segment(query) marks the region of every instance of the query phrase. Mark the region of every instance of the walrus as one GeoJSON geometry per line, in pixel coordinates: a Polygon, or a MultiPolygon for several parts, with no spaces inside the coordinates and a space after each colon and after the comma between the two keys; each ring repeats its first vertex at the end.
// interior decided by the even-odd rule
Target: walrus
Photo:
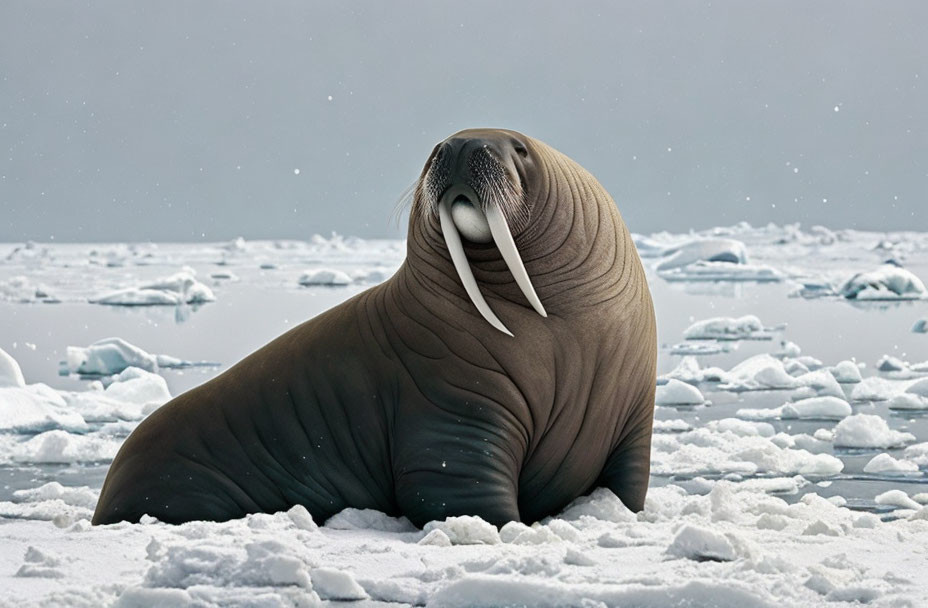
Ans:
{"type": "Polygon", "coordinates": [[[275,512],[302,504],[319,523],[346,507],[367,508],[410,519],[416,526],[458,515],[474,515],[499,526],[511,521],[533,522],[560,511],[572,500],[603,485],[633,511],[642,510],[648,485],[657,353],[654,308],[640,259],[613,200],[590,173],[546,144],[511,130],[477,129],[454,134],[434,147],[416,184],[410,209],[406,259],[395,274],[387,280],[285,333],[218,376],[168,402],[138,425],[121,447],[108,472],[93,518],[94,524],[139,520],[145,513],[169,524],[197,520],[228,520],[256,512],[275,512]]]}

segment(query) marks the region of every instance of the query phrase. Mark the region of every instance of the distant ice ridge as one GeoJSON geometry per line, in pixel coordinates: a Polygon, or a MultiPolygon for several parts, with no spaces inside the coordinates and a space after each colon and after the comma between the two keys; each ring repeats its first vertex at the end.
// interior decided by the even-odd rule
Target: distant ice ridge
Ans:
{"type": "Polygon", "coordinates": [[[180,305],[185,304],[199,304],[215,301],[215,296],[210,288],[195,278],[196,270],[186,266],[182,271],[135,287],[125,288],[89,299],[91,303],[124,306],[180,305]]]}
{"type": "MultiPolygon", "coordinates": [[[[769,266],[749,264],[747,250],[743,242],[733,239],[699,238],[676,246],[672,246],[661,251],[663,258],[655,267],[656,273],[666,280],[675,281],[780,281],[783,277],[780,272],[769,266]]],[[[639,238],[638,246],[646,246],[649,242],[639,238]]]]}
{"type": "Polygon", "coordinates": [[[151,354],[121,338],[113,337],[100,340],[87,347],[67,346],[66,361],[62,362],[62,373],[73,373],[83,375],[106,375],[117,374],[130,367],[135,367],[154,373],[160,368],[184,368],[188,367],[218,365],[218,363],[185,361],[172,356],[151,354]]]}

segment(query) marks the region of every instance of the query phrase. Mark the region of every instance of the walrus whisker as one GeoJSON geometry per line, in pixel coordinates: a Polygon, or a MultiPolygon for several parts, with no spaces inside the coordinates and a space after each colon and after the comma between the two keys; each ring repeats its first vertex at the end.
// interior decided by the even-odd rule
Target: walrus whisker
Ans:
{"type": "Polygon", "coordinates": [[[451,216],[451,203],[446,196],[439,204],[439,219],[444,239],[452,259],[453,264],[466,291],[472,302],[485,320],[495,328],[510,336],[514,336],[494,313],[482,295],[474,277],[462,245],[461,239],[456,226],[451,216]]]}
{"type": "Polygon", "coordinates": [[[416,192],[420,185],[420,180],[417,179],[404,189],[401,193],[390,216],[390,222],[399,228],[400,220],[404,212],[411,208],[416,192]]]}
{"type": "Polygon", "coordinates": [[[493,239],[513,277],[528,301],[539,315],[546,318],[547,314],[535,291],[508,226],[499,203],[491,200],[487,205],[486,216],[493,239]]]}

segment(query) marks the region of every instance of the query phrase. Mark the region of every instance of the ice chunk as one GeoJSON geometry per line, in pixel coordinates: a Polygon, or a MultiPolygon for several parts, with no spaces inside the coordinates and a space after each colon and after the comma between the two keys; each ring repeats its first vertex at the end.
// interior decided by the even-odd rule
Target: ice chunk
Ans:
{"type": "Polygon", "coordinates": [[[737,556],[734,548],[726,536],[713,530],[699,526],[685,525],[677,534],[665,552],[669,555],[699,561],[734,561],[737,556]]]}
{"type": "Polygon", "coordinates": [[[591,494],[577,498],[566,507],[561,514],[559,518],[570,521],[585,517],[589,517],[599,520],[619,523],[636,521],[636,515],[627,508],[615,494],[606,488],[601,487],[594,490],[591,494]]]}
{"type": "Polygon", "coordinates": [[[404,517],[392,517],[372,509],[365,509],[347,508],[334,515],[325,522],[325,528],[344,530],[376,530],[390,532],[416,532],[416,527],[404,517]]]}
{"type": "Polygon", "coordinates": [[[53,430],[39,434],[25,442],[16,445],[12,454],[13,459],[20,462],[51,464],[66,464],[78,462],[86,463],[91,462],[110,462],[115,456],[122,441],[107,437],[92,435],[80,435],[69,433],[63,430],[53,430]]]}
{"type": "Polygon", "coordinates": [[[920,279],[910,271],[892,264],[886,264],[875,270],[859,273],[850,278],[838,289],[838,293],[847,299],[868,300],[928,299],[928,290],[920,279]]]}
{"type": "Polygon", "coordinates": [[[736,413],[737,417],[752,420],[775,419],[830,419],[839,420],[852,414],[852,408],[845,400],[830,396],[823,397],[813,397],[785,404],[777,408],[767,409],[739,409],[736,413]]]}
{"type": "Polygon", "coordinates": [[[834,443],[835,447],[854,448],[888,448],[901,447],[916,440],[915,436],[910,433],[893,430],[889,428],[887,423],[881,416],[865,414],[857,414],[841,420],[835,428],[835,434],[834,443]]]}
{"type": "Polygon", "coordinates": [[[886,372],[901,371],[906,369],[909,367],[906,363],[899,359],[890,355],[883,355],[877,363],[875,368],[879,371],[886,372]]]}
{"type": "Polygon", "coordinates": [[[895,396],[889,401],[888,407],[892,410],[928,410],[928,398],[906,392],[895,396]]]}
{"type": "Polygon", "coordinates": [[[122,289],[89,299],[91,303],[125,306],[174,305],[189,304],[197,304],[215,301],[215,296],[208,286],[198,281],[195,277],[196,272],[191,268],[187,267],[180,272],[139,286],[122,289]]]}
{"type": "Polygon", "coordinates": [[[696,239],[675,247],[664,250],[664,259],[655,266],[657,271],[665,271],[686,266],[698,261],[715,262],[722,262],[730,264],[747,264],[748,260],[746,247],[743,242],[732,239],[696,239]]]}
{"type": "Polygon", "coordinates": [[[904,474],[912,472],[916,472],[919,470],[918,465],[913,462],[902,460],[898,460],[890,455],[885,453],[881,453],[871,459],[863,469],[865,473],[894,475],[895,474],[904,474]]]}
{"type": "Polygon", "coordinates": [[[758,317],[750,314],[739,318],[725,317],[712,318],[696,322],[686,329],[683,334],[686,340],[701,340],[705,339],[724,340],[768,340],[772,338],[772,329],[764,327],[758,317]]]}
{"type": "Polygon", "coordinates": [[[330,568],[316,568],[311,571],[312,586],[322,600],[343,601],[357,601],[367,599],[368,595],[350,573],[330,568]]]}
{"type": "Polygon", "coordinates": [[[675,379],[692,384],[703,382],[717,382],[722,381],[725,376],[726,372],[720,368],[716,367],[701,368],[697,360],[694,356],[687,356],[682,358],[677,367],[660,377],[661,380],[675,379]]]}
{"type": "Polygon", "coordinates": [[[911,460],[920,466],[928,466],[928,442],[921,442],[923,443],[914,444],[907,447],[904,452],[904,456],[907,460],[911,460]]]}
{"type": "Polygon", "coordinates": [[[799,381],[786,372],[781,361],[768,354],[760,354],[739,363],[724,375],[724,382],[720,388],[727,390],[749,390],[782,389],[794,388],[800,385],[799,381]]]}
{"type": "Polygon", "coordinates": [[[904,491],[896,489],[887,491],[880,494],[875,497],[875,504],[893,506],[905,509],[912,509],[916,510],[921,508],[921,505],[910,498],[904,491]]]}
{"type": "Polygon", "coordinates": [[[299,284],[303,286],[342,286],[351,284],[353,279],[347,274],[339,270],[327,269],[315,269],[303,273],[298,280],[299,284]]]}
{"type": "Polygon", "coordinates": [[[655,397],[655,404],[663,406],[686,405],[700,405],[706,402],[702,394],[696,387],[676,379],[670,379],[664,384],[657,386],[655,397]]]}
{"type": "Polygon", "coordinates": [[[711,355],[729,352],[733,349],[729,345],[713,341],[701,343],[697,342],[685,342],[672,345],[669,350],[670,354],[675,355],[711,355]]]}
{"type": "Polygon", "coordinates": [[[60,393],[43,384],[34,384],[26,386],[0,387],[0,431],[33,432],[57,428],[75,431],[87,430],[87,424],[83,416],[69,407],[67,402],[60,393]]]}
{"type": "Polygon", "coordinates": [[[915,382],[908,386],[905,392],[909,394],[916,395],[920,397],[928,399],[928,378],[924,378],[915,382]]]}
{"type": "Polygon", "coordinates": [[[434,529],[429,532],[421,539],[419,540],[417,544],[422,545],[426,545],[442,547],[448,547],[453,545],[448,535],[439,529],[434,529]]]}
{"type": "Polygon", "coordinates": [[[853,362],[848,360],[843,360],[831,368],[829,371],[839,383],[858,383],[862,381],[862,378],[859,367],[853,362]]]}
{"type": "Polygon", "coordinates": [[[25,387],[25,381],[20,367],[18,363],[14,358],[0,347],[0,388],[7,387],[25,387]]]}
{"type": "Polygon", "coordinates": [[[197,366],[213,366],[218,364],[206,362],[192,362],[165,355],[153,355],[117,336],[100,340],[85,348],[71,346],[67,347],[67,354],[62,373],[74,373],[84,375],[103,375],[118,374],[130,366],[153,372],[161,368],[183,368],[197,366]]]}
{"type": "Polygon", "coordinates": [[[912,331],[916,333],[928,333],[928,318],[924,318],[916,321],[913,326],[912,331]]]}
{"type": "Polygon", "coordinates": [[[486,545],[499,544],[501,541],[498,530],[491,524],[476,516],[459,516],[457,517],[449,517],[443,521],[433,521],[426,524],[422,529],[427,533],[433,530],[440,530],[448,536],[452,544],[457,545],[486,544],[486,545]]]}
{"type": "Polygon", "coordinates": [[[885,379],[876,376],[872,376],[864,379],[853,388],[850,395],[851,400],[856,401],[884,401],[890,399],[901,391],[900,386],[885,379]]]}

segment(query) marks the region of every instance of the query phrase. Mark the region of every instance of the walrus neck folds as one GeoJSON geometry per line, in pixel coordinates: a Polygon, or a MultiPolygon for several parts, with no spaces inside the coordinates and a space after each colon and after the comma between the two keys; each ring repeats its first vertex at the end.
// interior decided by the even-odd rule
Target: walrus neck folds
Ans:
{"type": "MultiPolygon", "coordinates": [[[[450,227],[450,208],[416,199],[410,219],[405,269],[430,291],[468,300],[470,309],[481,314],[492,326],[510,335],[504,320],[499,322],[492,310],[494,300],[504,300],[533,308],[545,317],[549,313],[567,318],[580,310],[622,296],[631,274],[640,270],[639,265],[628,263],[636,254],[628,245],[631,240],[612,199],[583,168],[553,149],[538,141],[531,141],[536,160],[526,196],[525,214],[517,219],[509,252],[497,245],[502,239],[496,236],[488,243],[461,240],[457,230],[450,227]],[[466,259],[455,259],[453,248],[459,242],[466,259]],[[514,263],[510,257],[514,251],[519,262],[514,263]],[[469,287],[466,282],[468,275],[475,283],[469,287]],[[474,285],[480,288],[475,298],[474,285]],[[517,274],[524,266],[524,276],[517,274]]],[[[506,219],[496,212],[497,230],[506,219]]],[[[417,198],[426,194],[420,186],[417,198]]],[[[495,215],[492,206],[485,215],[495,215]]]]}

